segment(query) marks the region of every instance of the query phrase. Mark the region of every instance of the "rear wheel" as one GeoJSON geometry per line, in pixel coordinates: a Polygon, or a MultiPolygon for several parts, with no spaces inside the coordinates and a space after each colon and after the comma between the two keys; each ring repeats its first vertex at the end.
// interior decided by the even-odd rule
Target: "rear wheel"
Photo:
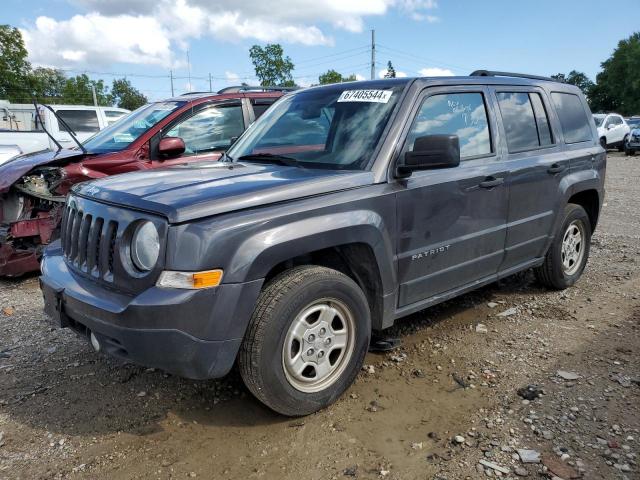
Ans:
{"type": "Polygon", "coordinates": [[[562,225],[547,253],[543,265],[537,268],[535,272],[537,279],[548,287],[556,289],[564,289],[573,285],[581,277],[587,262],[590,248],[591,232],[590,220],[584,208],[575,204],[568,204],[565,208],[562,225]]]}
{"type": "Polygon", "coordinates": [[[262,291],[243,342],[238,360],[241,374],[247,387],[258,399],[277,412],[289,416],[307,415],[330,405],[350,386],[361,368],[369,343],[371,327],[369,307],[364,293],[352,279],[337,271],[319,266],[304,266],[291,269],[274,278],[262,291]]]}

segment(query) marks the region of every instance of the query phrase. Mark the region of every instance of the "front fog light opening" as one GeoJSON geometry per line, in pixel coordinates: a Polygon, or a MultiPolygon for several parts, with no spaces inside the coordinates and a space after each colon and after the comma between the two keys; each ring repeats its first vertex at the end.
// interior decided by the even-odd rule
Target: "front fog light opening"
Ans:
{"type": "Polygon", "coordinates": [[[157,286],[167,288],[190,289],[202,289],[216,287],[222,282],[223,270],[219,269],[197,272],[165,271],[162,272],[157,282],[157,286]]]}
{"type": "Polygon", "coordinates": [[[154,224],[149,221],[144,221],[138,225],[133,235],[131,243],[131,259],[135,267],[140,270],[146,272],[152,270],[155,266],[158,260],[160,251],[160,244],[158,232],[154,224]]]}

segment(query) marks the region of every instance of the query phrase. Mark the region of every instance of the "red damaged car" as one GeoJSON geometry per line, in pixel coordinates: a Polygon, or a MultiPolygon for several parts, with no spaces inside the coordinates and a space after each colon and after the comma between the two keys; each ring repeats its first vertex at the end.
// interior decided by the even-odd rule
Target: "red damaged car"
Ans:
{"type": "Polygon", "coordinates": [[[216,93],[192,93],[164,101],[147,104],[83,142],[78,148],[54,151],[44,151],[15,157],[0,164],[0,276],[14,276],[39,269],[40,254],[44,246],[57,238],[65,197],[72,184],[111,175],[196,161],[217,160],[238,136],[278,98],[288,89],[284,88],[242,87],[229,87],[216,93]]]}

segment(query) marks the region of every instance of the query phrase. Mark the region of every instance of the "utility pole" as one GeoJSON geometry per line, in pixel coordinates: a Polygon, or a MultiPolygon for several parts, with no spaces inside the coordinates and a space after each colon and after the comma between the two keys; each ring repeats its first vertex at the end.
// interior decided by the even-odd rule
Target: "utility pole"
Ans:
{"type": "Polygon", "coordinates": [[[371,80],[375,80],[375,31],[373,28],[371,31],[371,80]]]}
{"type": "Polygon", "coordinates": [[[170,70],[170,74],[171,92],[171,93],[172,98],[174,96],[174,92],[173,75],[172,70],[170,70]]]}
{"type": "Polygon", "coordinates": [[[98,107],[97,97],[95,87],[92,83],[91,86],[92,94],[94,106],[98,107]]]}
{"type": "Polygon", "coordinates": [[[209,75],[209,92],[212,92],[212,77],[210,72],[209,75]]]}
{"type": "Polygon", "coordinates": [[[188,69],[188,84],[189,92],[193,91],[192,90],[191,79],[191,67],[190,63],[189,50],[187,50],[186,53],[188,69]]]}

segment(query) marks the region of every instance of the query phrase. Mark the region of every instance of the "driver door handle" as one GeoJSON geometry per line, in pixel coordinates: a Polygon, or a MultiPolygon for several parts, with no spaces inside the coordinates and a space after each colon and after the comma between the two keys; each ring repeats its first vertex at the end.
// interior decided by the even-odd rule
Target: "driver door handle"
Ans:
{"type": "Polygon", "coordinates": [[[478,185],[481,188],[489,189],[500,185],[504,183],[504,178],[497,178],[490,176],[478,185]]]}
{"type": "Polygon", "coordinates": [[[565,168],[564,166],[557,163],[553,163],[548,169],[547,172],[550,174],[554,174],[562,172],[565,168]]]}

